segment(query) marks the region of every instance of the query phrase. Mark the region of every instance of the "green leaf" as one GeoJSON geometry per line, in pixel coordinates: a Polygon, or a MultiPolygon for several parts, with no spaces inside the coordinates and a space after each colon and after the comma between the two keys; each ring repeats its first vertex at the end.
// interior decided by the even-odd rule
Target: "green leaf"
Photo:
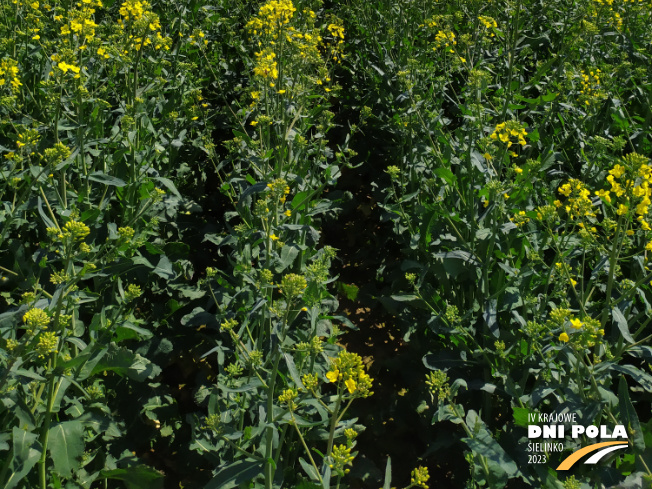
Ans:
{"type": "Polygon", "coordinates": [[[484,458],[489,472],[487,474],[482,464],[476,462],[474,474],[480,484],[483,479],[487,480],[489,487],[499,489],[505,486],[509,478],[518,477],[520,472],[516,464],[498,443],[491,435],[475,412],[471,410],[467,416],[467,424],[473,433],[473,437],[462,438],[462,441],[466,443],[478,459],[484,458]]]}
{"type": "Polygon", "coordinates": [[[295,487],[295,489],[321,489],[322,487],[321,485],[317,484],[314,483],[307,480],[302,480],[302,481],[298,483],[295,487]]]}
{"type": "Polygon", "coordinates": [[[11,463],[11,474],[5,484],[4,489],[12,489],[30,472],[41,456],[42,449],[41,444],[37,441],[38,436],[34,433],[14,427],[12,432],[13,440],[13,457],[11,463]]]}
{"type": "Polygon", "coordinates": [[[474,434],[472,438],[463,438],[462,440],[471,448],[474,453],[482,455],[486,457],[488,461],[493,462],[503,469],[510,478],[521,474],[516,464],[492,436],[486,428],[484,423],[474,410],[470,410],[467,416],[467,424],[469,428],[474,434]]]}
{"type": "Polygon", "coordinates": [[[263,469],[263,463],[259,461],[245,460],[239,460],[222,468],[208,484],[203,489],[228,489],[236,486],[244,482],[250,481],[258,475],[262,473],[263,469]]]}
{"type": "Polygon", "coordinates": [[[299,461],[302,467],[306,473],[313,481],[317,481],[319,480],[319,476],[317,471],[312,465],[302,458],[300,456],[299,461]]]}
{"type": "Polygon", "coordinates": [[[643,431],[635,409],[629,396],[629,388],[624,377],[621,375],[618,390],[620,420],[625,427],[635,450],[642,452],[646,447],[643,431]]]}
{"type": "Polygon", "coordinates": [[[549,102],[555,99],[558,95],[557,93],[553,93],[547,92],[547,93],[541,96],[541,98],[543,101],[544,102],[549,102]]]}
{"type": "Polygon", "coordinates": [[[622,313],[619,308],[615,307],[612,310],[612,317],[623,337],[627,342],[631,344],[636,343],[630,333],[628,324],[626,319],[622,313]]]}
{"type": "Polygon", "coordinates": [[[392,295],[391,298],[392,299],[398,302],[409,302],[413,301],[420,300],[419,297],[413,294],[407,294],[403,295],[392,295]]]}
{"type": "Polygon", "coordinates": [[[12,374],[15,376],[19,376],[28,378],[39,381],[43,381],[46,379],[45,378],[38,374],[29,370],[22,369],[18,368],[19,369],[12,369],[12,374]]]}
{"type": "Polygon", "coordinates": [[[628,375],[638,382],[643,388],[649,392],[652,392],[652,376],[632,365],[612,365],[611,368],[612,369],[628,375]]]}
{"type": "Polygon", "coordinates": [[[155,177],[154,179],[158,181],[175,195],[176,197],[181,198],[181,195],[174,184],[170,179],[163,177],[155,177]]]}
{"type": "Polygon", "coordinates": [[[295,259],[299,254],[299,248],[294,245],[284,245],[281,250],[279,262],[275,268],[278,273],[282,272],[292,265],[295,259]]]}
{"type": "Polygon", "coordinates": [[[80,463],[80,459],[84,451],[83,431],[83,427],[80,421],[75,420],[58,423],[51,427],[49,431],[48,444],[48,450],[53,461],[55,469],[61,476],[69,476],[71,472],[76,471],[79,467],[80,463]]]}
{"type": "Polygon", "coordinates": [[[356,300],[358,295],[359,289],[355,284],[347,284],[343,282],[338,281],[336,284],[338,292],[346,296],[348,300],[352,301],[356,300]]]}
{"type": "Polygon", "coordinates": [[[540,135],[538,131],[538,129],[533,129],[532,131],[528,132],[528,134],[527,135],[529,140],[533,143],[535,143],[539,141],[540,139],[540,135]]]}
{"type": "Polygon", "coordinates": [[[119,347],[112,343],[107,354],[100,359],[94,367],[92,371],[92,375],[101,372],[111,370],[135,380],[141,382],[148,378],[152,378],[159,374],[162,369],[156,365],[140,355],[136,354],[125,348],[119,347]]]}
{"type": "Polygon", "coordinates": [[[443,180],[449,185],[453,185],[457,179],[454,173],[447,168],[438,168],[433,171],[433,173],[443,180]]]}
{"type": "Polygon", "coordinates": [[[23,396],[17,395],[16,391],[7,393],[6,397],[0,398],[0,412],[4,412],[6,410],[10,411],[18,421],[18,425],[27,429],[34,429],[37,424],[36,420],[33,415],[29,406],[28,407],[23,396]]]}
{"type": "Polygon", "coordinates": [[[65,377],[60,377],[56,384],[54,395],[54,400],[52,410],[52,412],[59,412],[63,398],[68,388],[72,384],[71,380],[65,377]]]}
{"type": "Polygon", "coordinates": [[[297,212],[303,210],[306,206],[308,202],[308,198],[309,194],[307,191],[301,191],[296,194],[292,200],[291,204],[293,212],[297,212]]]}
{"type": "Polygon", "coordinates": [[[62,365],[63,369],[72,368],[81,365],[75,376],[77,381],[83,381],[93,374],[93,370],[106,354],[108,352],[108,348],[98,348],[97,344],[90,344],[87,348],[74,358],[62,365]]]}
{"type": "Polygon", "coordinates": [[[485,309],[483,317],[490,331],[497,339],[500,335],[498,326],[497,315],[497,299],[493,298],[488,300],[485,305],[485,309]]]}
{"type": "Polygon", "coordinates": [[[262,382],[259,379],[255,378],[250,381],[242,386],[234,388],[229,387],[221,383],[218,384],[217,387],[224,392],[233,393],[237,393],[250,391],[262,386],[262,382]]]}
{"type": "Polygon", "coordinates": [[[516,407],[512,406],[514,422],[517,426],[526,427],[529,425],[528,417],[530,410],[527,408],[516,407]]]}
{"type": "Polygon", "coordinates": [[[302,383],[299,373],[293,360],[291,356],[287,353],[283,353],[283,356],[287,365],[290,375],[295,384],[298,389],[306,389],[302,383]]]}
{"type": "Polygon", "coordinates": [[[137,466],[133,467],[116,469],[100,472],[100,477],[106,479],[113,479],[123,481],[128,489],[159,489],[163,487],[163,475],[159,472],[147,466],[137,466]]]}
{"type": "Polygon", "coordinates": [[[10,449],[10,447],[8,443],[7,443],[9,439],[10,441],[11,435],[8,433],[0,433],[0,451],[6,451],[10,449]]]}
{"type": "Polygon", "coordinates": [[[330,489],[331,487],[330,483],[331,475],[331,469],[329,465],[327,464],[323,464],[322,467],[322,488],[325,489],[330,489]]]}
{"type": "MultiPolygon", "coordinates": [[[[452,409],[451,405],[441,404],[438,409],[436,413],[434,414],[432,422],[433,424],[438,421],[450,421],[455,424],[459,424],[463,422],[463,419],[452,409]]],[[[462,415],[464,414],[464,409],[462,405],[456,405],[455,408],[456,412],[462,415]]]]}
{"type": "Polygon", "coordinates": [[[383,489],[391,489],[392,468],[391,467],[391,457],[388,457],[385,473],[383,489]]]}
{"type": "Polygon", "coordinates": [[[467,271],[474,270],[481,267],[481,264],[474,254],[463,250],[454,250],[449,252],[444,252],[434,253],[433,256],[436,259],[442,260],[445,271],[454,279],[464,272],[467,271]]]}
{"type": "Polygon", "coordinates": [[[156,267],[153,271],[153,273],[166,280],[171,280],[175,278],[175,274],[172,267],[172,264],[166,255],[162,255],[156,267]]]}
{"type": "Polygon", "coordinates": [[[57,227],[55,223],[48,216],[43,209],[43,202],[40,196],[38,196],[37,201],[37,206],[39,214],[43,220],[47,227],[55,228],[57,227]]]}
{"type": "Polygon", "coordinates": [[[89,180],[93,181],[107,185],[119,187],[122,187],[126,185],[124,181],[116,177],[110,176],[98,171],[90,174],[88,177],[89,180]]]}
{"type": "Polygon", "coordinates": [[[127,321],[126,321],[116,328],[116,333],[118,337],[117,342],[121,341],[124,339],[145,339],[149,338],[153,335],[151,331],[148,330],[135,325],[127,321]]]}

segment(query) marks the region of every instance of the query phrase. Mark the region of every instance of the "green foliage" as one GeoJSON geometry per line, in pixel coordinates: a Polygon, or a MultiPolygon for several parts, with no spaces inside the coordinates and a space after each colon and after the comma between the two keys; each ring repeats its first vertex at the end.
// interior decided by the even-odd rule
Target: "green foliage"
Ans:
{"type": "MultiPolygon", "coordinates": [[[[465,428],[471,471],[469,486],[504,487],[512,477],[539,488],[551,483],[549,474],[522,463],[527,412],[570,410],[583,413],[583,422],[597,424],[605,420],[628,424],[626,401],[629,388],[622,382],[617,399],[614,372],[623,372],[646,391],[637,401],[649,399],[649,386],[639,367],[639,345],[647,343],[651,276],[647,266],[650,237],[648,183],[650,136],[650,100],[635,87],[650,86],[649,72],[643,68],[651,53],[642,47],[651,33],[638,22],[650,15],[638,6],[602,2],[544,3],[520,1],[495,6],[480,2],[396,3],[351,3],[347,6],[348,30],[363,39],[349,53],[349,66],[355,89],[368,95],[369,131],[392,135],[384,150],[392,155],[376,185],[383,194],[384,218],[392,222],[405,261],[393,272],[392,303],[406,320],[405,339],[418,337],[427,367],[484,386],[480,405],[469,395],[463,404],[455,404],[453,388],[429,378],[427,383],[440,404],[434,422],[451,421],[465,428]],[[510,407],[517,420],[501,418],[510,407]],[[623,54],[622,43],[635,47],[623,54]],[[631,24],[622,23],[623,15],[630,15],[631,24]]],[[[582,472],[587,481],[601,482],[599,473],[582,472]]],[[[646,470],[644,458],[639,456],[636,470],[646,470]]]]}
{"type": "MultiPolygon", "coordinates": [[[[652,198],[651,7],[648,1],[605,0],[476,2],[270,0],[252,4],[238,0],[33,2],[16,0],[0,4],[0,451],[0,485],[9,488],[161,487],[165,486],[341,488],[365,469],[357,434],[381,418],[351,414],[375,388],[362,357],[347,350],[346,330],[358,327],[338,309],[337,293],[356,305],[369,295],[365,277],[337,279],[344,260],[322,229],[354,197],[341,189],[357,163],[365,169],[372,203],[347,232],[376,215],[394,231],[379,238],[388,247],[375,272],[385,288],[375,297],[403,330],[404,343],[385,370],[422,379],[406,400],[422,404],[404,417],[419,426],[451,422],[451,444],[465,451],[469,487],[632,487],[650,479],[650,421],[639,418],[652,397],[652,376],[648,371],[652,292],[650,207],[652,198]],[[570,478],[550,466],[528,464],[523,449],[530,412],[578,412],[584,424],[624,424],[631,447],[597,472],[579,466],[570,478]],[[424,372],[409,372],[413,357],[423,358],[424,372]],[[369,151],[359,159],[351,146],[369,151]]],[[[402,467],[393,477],[411,488],[440,483],[434,458],[444,455],[428,429],[413,429],[426,449],[412,472],[402,467]]],[[[392,485],[392,465],[388,458],[383,486],[392,485]]]]}

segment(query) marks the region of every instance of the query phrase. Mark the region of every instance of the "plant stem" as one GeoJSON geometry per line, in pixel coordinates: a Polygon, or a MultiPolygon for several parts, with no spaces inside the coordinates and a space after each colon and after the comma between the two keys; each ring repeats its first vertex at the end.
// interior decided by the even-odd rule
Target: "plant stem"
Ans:
{"type": "Polygon", "coordinates": [[[326,456],[330,456],[332,450],[334,438],[334,432],[336,428],[339,419],[338,415],[341,404],[342,398],[342,393],[338,391],[338,397],[335,408],[333,411],[329,433],[329,438],[328,440],[326,456]]]}
{"type": "Polygon", "coordinates": [[[609,259],[609,273],[604,307],[602,312],[601,325],[601,329],[604,329],[608,318],[611,307],[611,296],[613,287],[615,272],[615,268],[618,256],[619,247],[618,244],[618,240],[620,236],[620,231],[622,223],[622,218],[620,218],[617,223],[612,249],[609,259]]]}
{"type": "Polygon", "coordinates": [[[320,474],[319,470],[309,449],[296,423],[293,413],[292,414],[292,425],[294,426],[306,453],[311,463],[317,474],[319,480],[323,485],[323,480],[320,474]]]}
{"type": "Polygon", "coordinates": [[[276,346],[279,351],[275,352],[275,359],[273,367],[270,373],[270,380],[268,384],[267,403],[267,424],[265,458],[266,462],[265,469],[265,485],[266,489],[272,489],[273,485],[274,471],[274,467],[272,458],[273,446],[273,440],[274,428],[272,425],[272,418],[274,403],[274,390],[281,354],[280,356],[280,346],[276,346]]]}
{"type": "Polygon", "coordinates": [[[56,377],[54,373],[57,361],[57,355],[56,353],[52,355],[51,365],[49,369],[51,375],[48,384],[48,391],[47,404],[44,423],[41,429],[41,437],[42,452],[39,461],[40,489],[47,489],[46,463],[47,455],[47,449],[52,412],[55,396],[55,387],[56,377]]]}

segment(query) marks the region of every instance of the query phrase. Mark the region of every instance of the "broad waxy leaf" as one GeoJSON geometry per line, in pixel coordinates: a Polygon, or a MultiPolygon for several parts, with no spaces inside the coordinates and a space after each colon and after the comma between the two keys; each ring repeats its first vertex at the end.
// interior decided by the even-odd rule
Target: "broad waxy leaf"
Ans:
{"type": "Polygon", "coordinates": [[[123,481],[128,489],[161,489],[163,486],[163,474],[149,467],[143,466],[134,466],[136,467],[123,468],[108,470],[104,470],[100,472],[100,477],[106,479],[111,479],[123,481]]]}
{"type": "Polygon", "coordinates": [[[251,460],[239,460],[220,469],[215,476],[203,489],[228,489],[250,480],[262,473],[264,466],[262,462],[251,460]]]}
{"type": "Polygon", "coordinates": [[[42,450],[41,444],[39,443],[37,434],[33,433],[14,427],[12,431],[13,445],[13,456],[10,467],[11,472],[5,484],[5,489],[11,489],[17,486],[24,477],[30,473],[40,458],[42,450]]]}
{"type": "Polygon", "coordinates": [[[53,461],[55,470],[62,476],[67,476],[71,473],[79,468],[81,457],[84,451],[83,430],[83,426],[80,421],[74,420],[54,424],[49,431],[48,444],[47,448],[53,461]]]}
{"type": "Polygon", "coordinates": [[[113,176],[107,175],[101,172],[95,172],[87,176],[89,180],[101,183],[107,185],[119,187],[124,187],[126,184],[126,182],[119,178],[113,176]]]}
{"type": "Polygon", "coordinates": [[[622,375],[619,382],[618,391],[619,402],[618,407],[620,415],[620,420],[627,430],[629,439],[635,449],[642,452],[646,448],[644,434],[638,416],[629,396],[629,388],[624,377],[622,375]]]}

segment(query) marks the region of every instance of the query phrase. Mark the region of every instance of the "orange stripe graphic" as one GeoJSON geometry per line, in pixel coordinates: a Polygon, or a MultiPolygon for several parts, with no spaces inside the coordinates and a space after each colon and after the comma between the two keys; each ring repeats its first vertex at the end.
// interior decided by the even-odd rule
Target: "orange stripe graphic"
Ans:
{"type": "Polygon", "coordinates": [[[613,442],[603,442],[590,445],[583,448],[573,453],[566,458],[555,470],[568,470],[581,458],[585,455],[604,447],[615,445],[627,445],[629,442],[615,441],[613,442]]]}

